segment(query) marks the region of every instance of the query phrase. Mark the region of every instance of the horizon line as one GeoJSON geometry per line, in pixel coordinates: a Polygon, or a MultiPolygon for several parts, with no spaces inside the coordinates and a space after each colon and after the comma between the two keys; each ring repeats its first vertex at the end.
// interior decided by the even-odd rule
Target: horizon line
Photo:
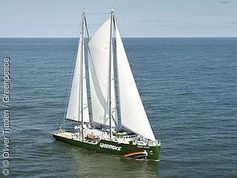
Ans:
{"type": "MultiPolygon", "coordinates": [[[[144,36],[126,36],[121,38],[237,38],[237,36],[146,36],[148,37],[144,36]]],[[[71,37],[71,39],[80,38],[77,36],[49,36],[41,36],[43,37],[37,36],[19,36],[21,37],[17,36],[0,36],[0,38],[66,38],[70,39],[71,37]]]]}

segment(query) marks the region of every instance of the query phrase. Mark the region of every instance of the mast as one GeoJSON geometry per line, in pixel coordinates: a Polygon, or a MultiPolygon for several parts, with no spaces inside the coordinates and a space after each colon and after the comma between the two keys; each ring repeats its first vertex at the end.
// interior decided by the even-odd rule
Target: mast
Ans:
{"type": "Polygon", "coordinates": [[[79,112],[81,120],[82,130],[82,142],[84,139],[84,127],[83,122],[84,124],[83,113],[83,108],[84,110],[83,105],[83,69],[84,53],[84,26],[85,16],[85,12],[83,12],[82,15],[82,21],[81,38],[83,38],[79,41],[81,41],[81,52],[80,56],[81,54],[80,69],[80,76],[79,78],[80,82],[79,80],[80,87],[79,91],[80,96],[79,97],[80,101],[79,101],[80,103],[79,108],[80,106],[79,111],[81,112],[79,112]]]}
{"type": "Polygon", "coordinates": [[[117,114],[118,122],[117,129],[119,129],[120,131],[121,127],[121,114],[120,97],[119,93],[120,87],[118,73],[118,64],[117,49],[116,34],[117,33],[116,20],[117,19],[113,18],[113,23],[115,38],[114,49],[115,47],[115,55],[114,59],[115,63],[114,66],[116,66],[116,72],[115,72],[117,75],[114,74],[114,81],[116,76],[117,88],[115,88],[115,93],[117,101],[116,103],[118,103],[117,112],[118,116],[117,114]]]}
{"type": "Polygon", "coordinates": [[[111,12],[110,27],[110,39],[109,54],[109,63],[108,67],[109,65],[108,80],[108,102],[109,106],[108,104],[109,119],[110,135],[110,140],[112,137],[112,120],[111,105],[111,66],[112,54],[111,56],[112,48],[112,40],[113,24],[113,20],[114,12],[112,8],[111,12]]]}

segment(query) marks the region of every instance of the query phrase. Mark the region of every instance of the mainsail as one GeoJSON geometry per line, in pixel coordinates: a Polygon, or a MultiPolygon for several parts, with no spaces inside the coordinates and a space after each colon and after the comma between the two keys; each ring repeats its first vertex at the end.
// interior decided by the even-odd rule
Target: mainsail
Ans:
{"type": "Polygon", "coordinates": [[[76,62],[72,84],[71,90],[68,107],[67,110],[66,118],[71,120],[80,121],[81,121],[80,115],[82,115],[79,113],[83,112],[83,122],[89,122],[89,113],[88,109],[87,92],[86,82],[85,63],[85,59],[84,46],[82,49],[83,38],[81,32],[80,37],[80,39],[78,48],[76,62]],[[81,83],[80,79],[81,75],[83,75],[83,91],[81,91],[80,87],[81,83]],[[80,74],[81,62],[82,60],[83,68],[83,73],[84,74],[80,74]],[[79,97],[81,97],[81,93],[79,92],[83,92],[83,100],[79,97]],[[83,108],[83,111],[81,111],[81,108],[83,108]],[[83,105],[83,107],[80,106],[83,105]],[[82,53],[83,55],[80,54],[82,53]]]}
{"type": "MultiPolygon", "coordinates": [[[[109,63],[110,33],[110,19],[103,24],[101,28],[99,28],[89,43],[89,60],[88,58],[89,64],[90,86],[92,109],[93,121],[101,124],[109,126],[108,95],[108,77],[109,79],[108,73],[109,63]]],[[[117,123],[116,102],[115,96],[114,71],[113,66],[111,69],[112,76],[111,77],[111,102],[112,124],[111,122],[112,127],[115,127],[117,123]]],[[[111,53],[112,61],[113,65],[113,56],[111,53]]]]}
{"type": "Polygon", "coordinates": [[[122,41],[120,35],[118,28],[116,23],[116,43],[117,63],[118,81],[119,85],[118,89],[119,89],[120,108],[121,122],[122,125],[130,130],[143,136],[154,141],[155,139],[154,135],[153,133],[143,105],[141,99],[130,67],[128,61],[122,41]]]}

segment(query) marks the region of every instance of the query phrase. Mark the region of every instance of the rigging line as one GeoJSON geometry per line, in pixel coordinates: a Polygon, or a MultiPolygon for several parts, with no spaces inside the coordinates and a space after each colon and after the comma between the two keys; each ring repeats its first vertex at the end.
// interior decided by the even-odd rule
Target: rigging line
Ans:
{"type": "MultiPolygon", "coordinates": [[[[71,64],[69,69],[71,69],[71,76],[73,77],[68,76],[68,79],[65,86],[65,93],[64,98],[68,98],[67,100],[65,99],[63,103],[64,103],[63,106],[64,104],[63,110],[62,108],[64,114],[63,117],[63,121],[62,121],[60,126],[59,129],[61,129],[65,127],[65,122],[66,118],[67,108],[69,103],[70,97],[69,98],[70,93],[70,89],[71,85],[69,85],[70,81],[70,78],[73,78],[74,74],[74,72],[75,68],[72,66],[75,66],[76,62],[79,41],[80,40],[79,37],[76,41],[76,45],[74,45],[75,47],[73,50],[73,59],[74,59],[71,64]]],[[[72,81],[71,79],[71,83],[72,85],[72,81]]]]}
{"type": "Polygon", "coordinates": [[[110,135],[110,140],[112,137],[112,125],[111,110],[111,65],[112,57],[111,50],[113,49],[112,47],[113,29],[113,24],[112,26],[113,20],[113,10],[111,10],[110,29],[110,42],[109,46],[110,44],[109,49],[109,69],[108,74],[109,72],[108,88],[108,105],[109,115],[109,119],[110,135]]]}
{"type": "Polygon", "coordinates": [[[89,72],[89,68],[88,53],[88,41],[85,41],[84,45],[85,47],[85,61],[84,59],[85,65],[85,73],[87,90],[86,94],[87,92],[87,106],[89,114],[89,122],[91,125],[92,121],[92,110],[91,97],[90,93],[91,93],[90,85],[89,72]]]}
{"type": "MultiPolygon", "coordinates": [[[[71,86],[70,84],[69,86],[70,80],[70,78],[72,77],[68,76],[69,80],[68,78],[67,83],[65,87],[65,93],[64,98],[68,98],[68,100],[64,100],[64,104],[63,111],[64,115],[63,117],[63,121],[60,126],[60,130],[61,129],[66,126],[65,125],[65,124],[67,109],[69,101],[70,90],[69,90],[71,86]]],[[[73,65],[74,67],[76,63],[77,51],[78,47],[79,46],[75,45],[75,47],[73,51],[74,51],[73,54],[73,59],[74,59],[71,64],[70,68],[71,70],[71,74],[73,78],[74,72],[74,70],[73,65]]],[[[71,82],[72,84],[72,79],[71,82]]],[[[75,43],[77,44],[79,43],[75,43]]]]}
{"type": "Polygon", "coordinates": [[[113,115],[111,116],[113,121],[114,121],[115,127],[118,127],[118,122],[117,124],[116,119],[113,115]]]}
{"type": "MultiPolygon", "coordinates": [[[[90,48],[89,47],[88,42],[86,46],[85,44],[85,46],[87,50],[91,60],[90,59],[92,67],[95,68],[94,65],[93,59],[90,48]]],[[[112,119],[114,122],[117,128],[118,124],[119,123],[117,123],[115,118],[113,116],[112,114],[112,119]]],[[[104,104],[101,103],[103,107],[106,103],[105,98],[103,98],[104,104]]],[[[86,24],[87,32],[89,37],[88,27],[88,24],[86,24]]],[[[106,114],[108,114],[108,109],[106,106],[105,113],[106,114]]],[[[114,21],[113,24],[114,26],[114,21]]],[[[96,72],[95,70],[94,72],[96,72]]],[[[101,101],[100,99],[99,101],[101,101]]],[[[97,76],[98,78],[98,75],[97,76]]]]}
{"type": "Polygon", "coordinates": [[[90,12],[88,13],[87,11],[87,14],[92,15],[107,15],[111,13],[105,12],[90,12]]]}
{"type": "MultiPolygon", "coordinates": [[[[86,31],[87,36],[87,40],[84,41],[85,51],[85,60],[84,58],[85,66],[85,77],[87,78],[86,82],[87,90],[87,105],[89,114],[89,118],[92,118],[92,108],[90,92],[90,87],[87,86],[90,86],[89,79],[89,71],[88,54],[88,46],[87,48],[90,38],[88,25],[87,16],[86,18],[87,13],[85,13],[84,16],[84,23],[86,31]],[[91,111],[90,109],[91,107],[91,111]]],[[[92,119],[89,119],[89,122],[92,123],[92,119]]]]}
{"type": "MultiPolygon", "coordinates": [[[[102,100],[103,100],[102,102],[100,98],[99,100],[100,104],[104,107],[105,111],[105,114],[109,113],[108,112],[108,108],[104,106],[107,106],[107,104],[101,90],[99,92],[100,94],[98,95],[102,95],[102,100]]],[[[89,62],[93,68],[95,68],[94,65],[93,59],[92,56],[90,49],[88,45],[86,45],[86,47],[88,51],[88,53],[90,57],[90,60],[89,58],[88,56],[88,60],[89,60],[91,61],[89,62]]],[[[94,121],[92,122],[99,123],[95,121],[94,121]]],[[[92,103],[92,99],[91,97],[91,101],[92,103]]]]}
{"type": "MultiPolygon", "coordinates": [[[[88,52],[91,60],[90,59],[91,62],[91,66],[92,64],[93,69],[95,69],[94,60],[93,60],[91,52],[89,46],[87,45],[88,52]]],[[[103,104],[99,98],[100,103],[103,107],[107,104],[103,95],[102,93],[103,93],[101,90],[99,91],[100,95],[102,95],[103,96],[102,100],[103,98],[103,104]]],[[[95,74],[96,72],[96,76],[98,79],[97,71],[94,70],[95,74]]],[[[107,113],[107,110],[106,111],[107,113]]]]}
{"type": "Polygon", "coordinates": [[[116,125],[119,130],[121,126],[121,112],[120,101],[119,88],[118,71],[118,65],[117,50],[116,39],[116,35],[117,31],[115,21],[115,16],[113,16],[113,20],[114,34],[115,37],[113,43],[114,48],[113,52],[114,56],[114,62],[113,66],[114,68],[114,75],[115,89],[116,105],[117,122],[116,125]]]}
{"type": "Polygon", "coordinates": [[[88,42],[90,38],[89,32],[88,25],[88,24],[86,16],[84,17],[85,23],[86,31],[88,38],[88,42]]]}

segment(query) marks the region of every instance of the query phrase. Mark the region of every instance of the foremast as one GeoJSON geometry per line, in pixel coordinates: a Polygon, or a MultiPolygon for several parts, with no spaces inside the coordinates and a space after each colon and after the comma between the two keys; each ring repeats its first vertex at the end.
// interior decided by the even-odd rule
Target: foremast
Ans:
{"type": "Polygon", "coordinates": [[[83,112],[84,108],[83,103],[83,65],[84,67],[83,62],[85,60],[84,49],[84,33],[85,17],[85,12],[82,13],[82,18],[81,33],[81,37],[80,41],[81,45],[80,44],[81,50],[80,48],[81,54],[80,52],[81,57],[80,64],[80,72],[79,77],[80,75],[79,79],[80,81],[79,80],[80,87],[79,92],[80,96],[79,94],[80,103],[82,104],[79,104],[79,112],[80,110],[79,114],[80,114],[79,118],[81,118],[81,122],[82,136],[82,142],[84,139],[84,123],[83,112]]]}
{"type": "Polygon", "coordinates": [[[108,78],[108,107],[109,123],[110,135],[110,139],[112,139],[112,117],[111,100],[111,77],[112,79],[111,74],[111,67],[114,67],[111,64],[112,59],[113,45],[112,47],[113,31],[113,25],[114,27],[113,23],[114,13],[113,9],[111,10],[110,25],[110,36],[109,53],[109,63],[108,67],[109,65],[108,78]]]}
{"type": "Polygon", "coordinates": [[[78,132],[81,132],[82,140],[84,140],[84,124],[90,122],[89,115],[88,103],[86,77],[86,71],[85,67],[86,63],[85,58],[85,31],[86,29],[88,34],[86,15],[84,11],[82,14],[81,28],[80,35],[78,43],[78,47],[77,52],[75,65],[72,83],[70,95],[67,109],[66,118],[67,119],[72,120],[78,122],[79,125],[81,125],[81,129],[78,130],[78,132]]]}

